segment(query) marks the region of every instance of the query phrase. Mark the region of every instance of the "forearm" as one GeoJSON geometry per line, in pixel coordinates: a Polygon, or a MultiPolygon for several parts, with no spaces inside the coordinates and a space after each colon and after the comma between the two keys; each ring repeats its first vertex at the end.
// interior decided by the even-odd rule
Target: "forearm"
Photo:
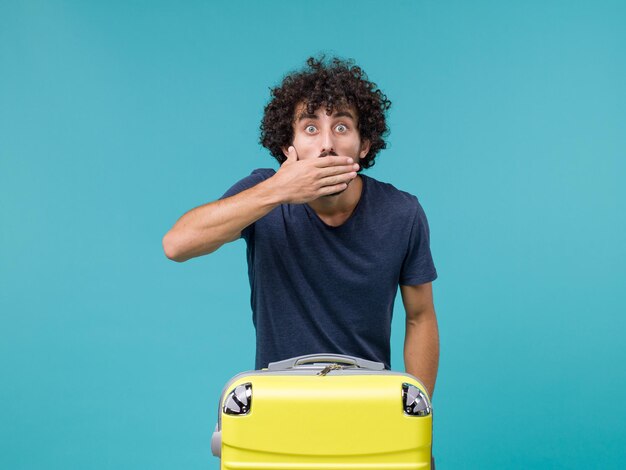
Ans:
{"type": "Polygon", "coordinates": [[[163,248],[168,258],[181,262],[191,258],[211,253],[224,244],[239,238],[242,230],[262,217],[279,205],[280,201],[271,183],[266,180],[251,188],[231,197],[209,203],[193,209],[184,214],[165,235],[163,239],[163,248]]]}
{"type": "Polygon", "coordinates": [[[418,318],[413,320],[407,319],[404,348],[404,359],[406,372],[420,379],[427,389],[431,397],[431,399],[434,391],[438,368],[439,356],[439,339],[437,322],[434,307],[429,311],[423,312],[418,318]]]}

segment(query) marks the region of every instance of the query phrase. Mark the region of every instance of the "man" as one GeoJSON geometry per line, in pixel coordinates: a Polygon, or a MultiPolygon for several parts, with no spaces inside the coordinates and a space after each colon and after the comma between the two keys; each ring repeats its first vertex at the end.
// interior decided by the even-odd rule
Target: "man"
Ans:
{"type": "Polygon", "coordinates": [[[261,369],[271,362],[309,353],[340,353],[382,362],[390,369],[390,338],[393,303],[399,284],[406,314],[404,357],[406,371],[421,379],[432,395],[437,374],[439,351],[437,322],[433,304],[431,283],[437,276],[430,252],[427,220],[417,198],[392,186],[361,174],[362,169],[371,167],[378,152],[387,146],[383,138],[388,132],[385,115],[391,103],[357,65],[337,59],[328,62],[309,58],[305,69],[286,76],[279,87],[274,88],[261,125],[261,142],[281,164],[279,170],[259,169],[230,188],[221,199],[196,208],[183,215],[163,239],[164,251],[169,258],[179,262],[213,252],[226,243],[242,238],[246,240],[254,326],[257,335],[256,368],[261,369]]]}

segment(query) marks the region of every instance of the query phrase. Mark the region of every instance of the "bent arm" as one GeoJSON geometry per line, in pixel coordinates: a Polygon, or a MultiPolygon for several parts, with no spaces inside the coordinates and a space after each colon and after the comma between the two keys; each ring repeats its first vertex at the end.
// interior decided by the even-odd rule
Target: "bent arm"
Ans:
{"type": "Polygon", "coordinates": [[[350,157],[328,156],[322,159],[317,158],[299,161],[294,147],[291,145],[288,158],[273,176],[252,187],[233,196],[197,207],[183,215],[163,238],[163,247],[167,257],[180,262],[215,251],[224,244],[240,237],[242,230],[268,213],[274,208],[283,203],[293,203],[302,204],[323,196],[345,189],[349,181],[356,177],[358,166],[350,157]]]}
{"type": "Polygon", "coordinates": [[[433,303],[432,288],[432,282],[420,285],[410,286],[401,286],[401,293],[406,313],[406,328],[404,348],[404,359],[406,372],[420,379],[424,384],[432,398],[434,391],[438,368],[439,358],[439,338],[437,320],[433,303]]]}
{"type": "Polygon", "coordinates": [[[194,208],[183,215],[165,235],[162,242],[164,251],[167,257],[178,262],[182,262],[192,258],[212,253],[224,244],[239,239],[242,230],[268,213],[281,203],[268,179],[254,186],[233,196],[219,200],[194,208]]]}

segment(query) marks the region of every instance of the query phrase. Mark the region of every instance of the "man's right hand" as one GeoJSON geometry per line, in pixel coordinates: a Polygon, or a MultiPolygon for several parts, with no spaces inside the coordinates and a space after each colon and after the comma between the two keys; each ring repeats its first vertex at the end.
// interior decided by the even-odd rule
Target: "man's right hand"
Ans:
{"type": "Polygon", "coordinates": [[[346,189],[350,181],[356,178],[359,165],[355,163],[352,158],[344,156],[329,156],[303,160],[299,160],[296,149],[290,145],[287,159],[269,180],[282,203],[303,204],[323,196],[333,194],[346,189]]]}
{"type": "Polygon", "coordinates": [[[163,238],[163,247],[167,257],[178,262],[213,252],[225,243],[238,239],[243,229],[262,217],[282,203],[302,204],[325,195],[336,193],[347,188],[347,184],[356,177],[358,166],[349,156],[327,156],[320,158],[300,160],[293,145],[289,150],[288,158],[271,178],[233,196],[219,200],[194,208],[183,215],[163,238]]]}

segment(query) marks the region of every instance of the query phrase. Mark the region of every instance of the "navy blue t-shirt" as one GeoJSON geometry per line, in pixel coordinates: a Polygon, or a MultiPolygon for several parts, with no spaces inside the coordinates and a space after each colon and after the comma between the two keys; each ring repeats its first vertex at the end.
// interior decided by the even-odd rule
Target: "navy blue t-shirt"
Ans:
{"type": "MultiPolygon", "coordinates": [[[[362,174],[363,185],[361,197],[352,215],[339,227],[328,226],[307,204],[282,204],[243,230],[242,235],[246,242],[253,320],[256,331],[256,369],[267,367],[268,363],[304,354],[321,353],[347,354],[383,363],[390,370],[390,338],[393,307],[398,285],[416,285],[434,281],[437,275],[430,252],[428,223],[423,210],[415,196],[362,174]]],[[[273,175],[274,169],[258,169],[229,189],[222,198],[232,196],[257,184],[273,175]]]]}

